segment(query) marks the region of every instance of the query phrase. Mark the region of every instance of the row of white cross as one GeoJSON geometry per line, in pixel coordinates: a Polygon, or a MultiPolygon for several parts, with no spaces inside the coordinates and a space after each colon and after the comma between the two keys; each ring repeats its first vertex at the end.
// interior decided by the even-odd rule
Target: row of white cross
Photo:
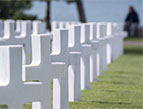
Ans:
{"type": "Polygon", "coordinates": [[[4,21],[0,21],[0,81],[0,105],[4,104],[8,105],[8,109],[22,109],[23,104],[28,102],[32,102],[32,109],[51,109],[51,82],[53,79],[53,109],[68,109],[69,105],[68,104],[69,101],[81,101],[81,90],[90,89],[91,82],[97,81],[98,76],[102,76],[107,69],[107,65],[114,61],[123,54],[123,40],[126,35],[126,33],[122,31],[122,25],[115,23],[89,23],[83,24],[71,22],[52,22],[52,32],[48,32],[44,23],[40,21],[24,21],[20,20],[15,22],[14,20],[6,20],[4,21]],[[39,80],[36,82],[33,80],[39,80]]]}

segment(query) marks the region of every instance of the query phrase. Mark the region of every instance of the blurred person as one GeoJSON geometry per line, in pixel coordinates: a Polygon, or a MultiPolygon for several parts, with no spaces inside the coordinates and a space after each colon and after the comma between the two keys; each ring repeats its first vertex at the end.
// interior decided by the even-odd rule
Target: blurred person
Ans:
{"type": "Polygon", "coordinates": [[[124,30],[128,32],[128,36],[132,37],[135,36],[135,32],[138,30],[139,22],[138,14],[135,10],[133,6],[130,6],[129,9],[129,14],[128,12],[127,16],[125,20],[125,23],[124,30]]]}

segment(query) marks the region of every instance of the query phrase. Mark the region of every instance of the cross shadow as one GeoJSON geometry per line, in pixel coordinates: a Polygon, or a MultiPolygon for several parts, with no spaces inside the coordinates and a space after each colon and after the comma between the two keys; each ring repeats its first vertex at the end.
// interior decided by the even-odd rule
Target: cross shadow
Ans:
{"type": "Polygon", "coordinates": [[[132,103],[121,102],[117,102],[105,101],[96,101],[92,100],[94,101],[89,101],[92,102],[102,104],[112,104],[110,105],[115,104],[119,104],[119,105],[123,104],[128,105],[132,103]]]}
{"type": "Polygon", "coordinates": [[[131,46],[126,46],[124,49],[124,54],[128,54],[137,55],[143,55],[143,46],[137,47],[132,46],[134,47],[131,46]]]}

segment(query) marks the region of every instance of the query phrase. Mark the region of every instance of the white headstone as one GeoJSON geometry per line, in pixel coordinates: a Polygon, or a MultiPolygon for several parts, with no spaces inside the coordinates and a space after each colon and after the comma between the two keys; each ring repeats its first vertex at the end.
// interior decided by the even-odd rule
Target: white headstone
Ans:
{"type": "MultiPolygon", "coordinates": [[[[50,35],[35,35],[37,36],[32,36],[32,64],[30,65],[26,65],[26,79],[29,80],[38,80],[43,83],[42,86],[42,96],[41,105],[42,109],[51,109],[51,80],[56,79],[56,78],[59,79],[59,78],[62,79],[65,75],[64,68],[65,70],[65,64],[61,62],[56,62],[52,63],[51,61],[50,50],[50,35]]],[[[65,109],[61,107],[63,107],[68,108],[68,104],[62,101],[63,100],[64,100],[63,96],[60,94],[64,93],[64,89],[60,90],[56,92],[61,95],[60,98],[60,100],[58,99],[54,102],[57,102],[52,104],[56,104],[57,103],[58,107],[60,103],[60,105],[59,109],[65,109]]],[[[60,83],[59,86],[57,84],[56,87],[61,87],[60,83]]],[[[55,99],[54,97],[53,99],[55,99]]]]}
{"type": "Polygon", "coordinates": [[[98,66],[99,63],[97,61],[97,55],[99,47],[99,44],[100,42],[96,40],[92,41],[94,40],[90,40],[94,38],[92,38],[91,38],[91,34],[92,36],[93,37],[94,32],[95,33],[96,30],[95,25],[93,29],[93,24],[83,24],[82,27],[83,25],[82,32],[83,30],[83,35],[82,35],[84,38],[84,42],[82,43],[86,44],[91,45],[92,51],[90,58],[90,82],[98,81],[97,80],[97,75],[99,67],[98,69],[99,64],[98,66]],[[95,31],[93,30],[94,28],[95,30],[95,31]]]}
{"type": "Polygon", "coordinates": [[[26,57],[27,58],[23,60],[26,61],[27,65],[28,64],[30,63],[31,47],[31,36],[30,38],[31,32],[31,22],[27,21],[23,21],[22,24],[22,28],[21,26],[22,32],[20,35],[21,36],[15,36],[14,23],[14,21],[10,20],[6,20],[4,23],[4,36],[0,41],[0,45],[23,45],[24,49],[24,54],[26,57]]]}
{"type": "Polygon", "coordinates": [[[80,52],[81,54],[81,88],[82,90],[86,89],[90,89],[90,55],[92,51],[91,46],[86,44],[82,44],[80,43],[81,39],[81,25],[76,25],[78,26],[71,26],[69,29],[69,39],[73,39],[68,41],[70,41],[69,47],[70,45],[70,51],[76,52],[80,52]],[[74,38],[71,38],[72,37],[74,38]]]}
{"type": "Polygon", "coordinates": [[[54,55],[52,57],[52,61],[65,62],[67,66],[66,70],[65,70],[67,75],[64,80],[66,80],[66,81],[62,83],[64,84],[63,87],[69,86],[69,101],[79,101],[81,99],[80,82],[80,53],[78,52],[70,52],[68,49],[68,30],[64,29],[59,29],[61,30],[57,30],[53,31],[53,46],[52,44],[53,49],[52,54],[58,54],[59,54],[58,56],[54,56],[54,55]],[[69,69],[68,71],[68,67],[70,67],[69,69]],[[69,81],[69,85],[68,83],[69,81]]]}
{"type": "Polygon", "coordinates": [[[106,35],[107,31],[107,27],[105,23],[99,23],[99,25],[97,25],[98,30],[97,28],[98,31],[99,29],[99,36],[98,40],[100,41],[100,45],[98,46],[100,46],[99,53],[100,57],[99,55],[100,58],[99,60],[100,62],[100,68],[101,66],[100,71],[101,69],[100,73],[102,73],[98,75],[103,75],[104,71],[107,71],[108,67],[107,69],[107,46],[106,48],[107,44],[107,33],[106,35]]]}
{"type": "MultiPolygon", "coordinates": [[[[2,61],[4,57],[4,63],[3,65],[4,69],[8,69],[7,70],[2,70],[7,72],[1,72],[0,71],[0,75],[3,73],[8,74],[6,78],[5,76],[5,80],[7,80],[7,84],[3,86],[1,84],[0,87],[0,103],[1,105],[4,104],[8,105],[8,108],[11,109],[22,109],[23,105],[24,104],[28,102],[36,101],[40,101],[41,97],[41,85],[40,83],[36,83],[32,82],[31,83],[27,82],[23,82],[22,79],[22,68],[23,70],[22,63],[22,46],[0,46],[0,54],[7,54],[5,55],[1,55],[0,58],[2,58],[0,61],[2,61]]],[[[0,79],[2,79],[1,77],[0,79]]]]}

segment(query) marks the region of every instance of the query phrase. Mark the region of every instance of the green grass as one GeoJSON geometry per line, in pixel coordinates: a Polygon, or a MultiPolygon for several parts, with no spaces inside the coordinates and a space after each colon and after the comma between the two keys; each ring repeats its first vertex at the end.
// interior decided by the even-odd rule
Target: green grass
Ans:
{"type": "Polygon", "coordinates": [[[131,38],[128,37],[124,39],[126,40],[124,41],[130,41],[139,42],[143,42],[143,38],[141,37],[129,37],[131,38]]]}
{"type": "MultiPolygon", "coordinates": [[[[125,49],[125,54],[122,56],[112,64],[111,63],[108,67],[108,71],[104,73],[104,76],[98,78],[98,82],[96,82],[92,83],[91,88],[92,89],[88,90],[82,91],[82,100],[78,102],[74,102],[70,103],[70,109],[143,109],[143,62],[143,49],[142,47],[126,46],[125,49]]],[[[31,109],[31,104],[25,104],[23,109],[31,109]]],[[[6,109],[3,107],[1,105],[0,109],[6,109]]]]}
{"type": "Polygon", "coordinates": [[[125,49],[125,54],[122,56],[112,64],[107,67],[109,67],[107,72],[104,73],[104,76],[100,77],[99,76],[98,82],[96,82],[92,83],[91,89],[89,90],[82,91],[82,99],[80,102],[76,102],[70,103],[70,109],[143,109],[143,71],[142,66],[143,68],[143,51],[142,47],[130,47],[126,46],[125,49]]]}

